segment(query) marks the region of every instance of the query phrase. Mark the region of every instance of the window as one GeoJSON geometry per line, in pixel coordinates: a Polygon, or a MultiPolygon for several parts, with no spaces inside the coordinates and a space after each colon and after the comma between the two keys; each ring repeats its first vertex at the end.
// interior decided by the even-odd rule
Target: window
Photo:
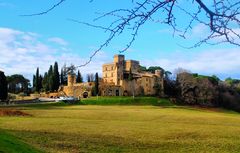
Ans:
{"type": "Polygon", "coordinates": [[[107,73],[105,73],[105,77],[107,77],[107,73]]]}
{"type": "Polygon", "coordinates": [[[113,73],[111,73],[111,77],[113,77],[113,73]]]}

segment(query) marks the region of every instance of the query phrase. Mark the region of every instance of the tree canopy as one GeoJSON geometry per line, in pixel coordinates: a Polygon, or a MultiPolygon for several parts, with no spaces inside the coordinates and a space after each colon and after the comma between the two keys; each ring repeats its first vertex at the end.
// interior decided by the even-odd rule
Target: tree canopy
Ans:
{"type": "Polygon", "coordinates": [[[13,74],[15,75],[7,76],[8,87],[8,91],[11,93],[15,93],[16,94],[22,92],[27,93],[29,89],[30,83],[31,82],[22,75],[18,74],[13,74]]]}

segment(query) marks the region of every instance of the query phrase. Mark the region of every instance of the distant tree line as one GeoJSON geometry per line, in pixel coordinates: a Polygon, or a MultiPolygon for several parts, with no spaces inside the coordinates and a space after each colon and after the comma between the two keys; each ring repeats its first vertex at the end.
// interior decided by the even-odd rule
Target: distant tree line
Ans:
{"type": "MultiPolygon", "coordinates": [[[[45,72],[43,76],[39,73],[39,68],[37,68],[36,73],[37,74],[33,75],[33,91],[38,93],[41,92],[53,92],[58,90],[60,85],[67,85],[67,78],[68,72],[66,69],[66,65],[65,65],[61,68],[61,72],[59,74],[59,69],[58,64],[56,61],[53,66],[51,64],[47,72],[45,72]]],[[[82,83],[83,81],[82,75],[81,74],[79,70],[78,69],[76,80],[77,83],[82,83]]]]}
{"type": "Polygon", "coordinates": [[[55,61],[54,66],[50,65],[48,72],[46,72],[45,71],[44,76],[40,75],[39,70],[39,68],[37,68],[36,73],[37,74],[33,75],[33,91],[38,93],[42,91],[49,92],[57,91],[60,85],[60,75],[58,69],[58,63],[56,62],[55,61]]]}

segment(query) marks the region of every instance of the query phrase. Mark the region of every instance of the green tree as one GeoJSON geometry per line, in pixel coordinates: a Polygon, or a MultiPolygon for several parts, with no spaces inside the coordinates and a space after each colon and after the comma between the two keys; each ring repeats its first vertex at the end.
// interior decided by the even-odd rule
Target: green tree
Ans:
{"type": "Polygon", "coordinates": [[[0,71],[0,100],[3,101],[7,99],[8,95],[8,86],[7,88],[8,85],[6,77],[4,73],[5,72],[0,71]]]}
{"type": "Polygon", "coordinates": [[[79,70],[78,69],[76,81],[78,83],[82,83],[83,81],[82,75],[81,74],[79,70]]]}
{"type": "Polygon", "coordinates": [[[93,82],[94,80],[94,74],[90,73],[92,74],[87,74],[87,82],[93,82]]]}
{"type": "Polygon", "coordinates": [[[60,81],[60,77],[58,69],[58,63],[56,62],[54,63],[53,74],[53,91],[55,91],[59,89],[60,81]]]}
{"type": "Polygon", "coordinates": [[[40,91],[40,81],[39,83],[40,79],[39,72],[39,68],[37,68],[35,78],[35,91],[39,93],[40,91]]]}
{"type": "Polygon", "coordinates": [[[49,87],[48,74],[49,73],[45,72],[42,83],[43,87],[43,89],[46,93],[47,92],[49,91],[49,87]]]}
{"type": "Polygon", "coordinates": [[[51,64],[50,67],[48,71],[48,82],[49,88],[48,86],[49,90],[50,91],[52,91],[50,92],[54,91],[54,80],[53,67],[51,64]]]}
{"type": "Polygon", "coordinates": [[[33,91],[35,91],[36,85],[36,77],[37,76],[33,75],[33,83],[32,81],[33,85],[32,88],[33,86],[33,91]]]}
{"type": "Polygon", "coordinates": [[[95,84],[94,89],[95,95],[97,95],[98,97],[99,93],[99,80],[98,73],[96,73],[95,76],[95,84]]]}
{"type": "Polygon", "coordinates": [[[10,93],[14,93],[17,94],[21,92],[28,93],[29,89],[28,86],[29,88],[30,83],[28,82],[31,82],[22,75],[18,74],[13,74],[15,75],[7,76],[7,81],[9,85],[8,90],[10,93]]]}
{"type": "Polygon", "coordinates": [[[146,70],[152,73],[155,73],[155,70],[162,70],[163,72],[164,69],[158,66],[151,66],[146,70]]]}
{"type": "Polygon", "coordinates": [[[61,85],[67,85],[67,75],[66,66],[65,63],[61,70],[60,79],[61,85]]]}
{"type": "Polygon", "coordinates": [[[134,99],[135,95],[134,90],[135,90],[134,83],[133,74],[131,69],[130,67],[128,79],[131,83],[132,88],[131,86],[132,92],[133,95],[132,95],[134,99]]]}
{"type": "Polygon", "coordinates": [[[43,80],[43,76],[41,74],[39,77],[39,90],[41,91],[43,88],[43,83],[42,85],[43,80]]]}

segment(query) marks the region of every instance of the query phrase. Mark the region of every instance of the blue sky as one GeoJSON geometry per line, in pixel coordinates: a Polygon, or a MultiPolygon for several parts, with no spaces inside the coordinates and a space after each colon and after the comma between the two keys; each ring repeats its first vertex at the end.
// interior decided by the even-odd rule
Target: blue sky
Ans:
{"type": "MultiPolygon", "coordinates": [[[[42,73],[48,70],[49,65],[54,63],[54,61],[58,61],[60,68],[64,63],[69,64],[81,65],[86,62],[91,54],[108,36],[104,31],[66,20],[70,18],[82,21],[102,25],[108,25],[112,18],[107,18],[94,23],[93,19],[97,17],[97,13],[102,13],[110,11],[117,8],[129,8],[132,4],[127,1],[96,0],[91,3],[87,0],[75,1],[68,0],[48,14],[40,16],[26,17],[19,16],[22,14],[28,14],[40,12],[54,4],[57,0],[26,1],[12,0],[0,0],[0,69],[5,71],[7,75],[18,73],[22,74],[29,78],[35,73],[36,67],[40,67],[42,73]]],[[[205,45],[192,49],[186,49],[178,45],[191,46],[209,30],[201,24],[195,24],[188,36],[185,40],[177,36],[172,37],[172,29],[165,25],[151,22],[147,22],[140,30],[136,40],[129,50],[124,53],[127,59],[132,59],[139,60],[142,65],[149,66],[153,65],[160,66],[167,70],[173,71],[180,66],[193,72],[208,75],[217,75],[223,79],[229,76],[235,78],[240,78],[240,52],[238,47],[231,45],[225,44],[214,46],[205,45]]],[[[118,50],[122,49],[130,38],[128,33],[126,33],[116,39],[107,47],[102,50],[93,60],[89,65],[80,69],[83,74],[99,72],[101,75],[101,65],[106,62],[111,62],[114,54],[118,54],[118,50]]],[[[184,17],[180,12],[176,12],[180,22],[180,25],[189,22],[188,18],[184,17]]],[[[186,4],[185,7],[190,7],[186,4]]]]}

